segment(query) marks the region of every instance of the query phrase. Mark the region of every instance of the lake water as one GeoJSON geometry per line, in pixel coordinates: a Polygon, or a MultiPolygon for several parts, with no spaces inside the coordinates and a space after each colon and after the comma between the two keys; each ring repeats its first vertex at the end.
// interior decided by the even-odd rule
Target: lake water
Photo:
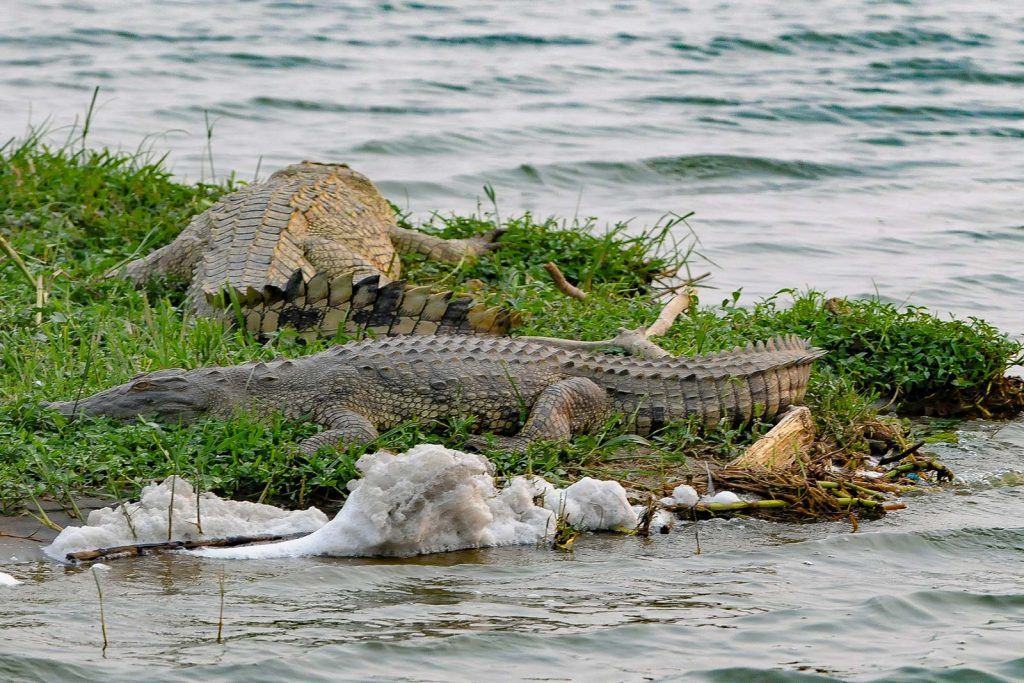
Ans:
{"type": "MultiPolygon", "coordinates": [[[[476,210],[485,182],[494,186],[502,214],[578,215],[648,226],[666,213],[689,213],[722,294],[742,286],[748,299],[794,285],[854,296],[870,295],[988,319],[1013,335],[1024,333],[1024,217],[1024,5],[1012,2],[675,2],[555,3],[113,2],[36,2],[5,5],[0,31],[0,139],[47,121],[58,141],[100,85],[90,144],[167,153],[173,169],[189,181],[236,172],[245,179],[304,158],[347,162],[376,181],[395,202],[417,214],[476,210]]],[[[220,564],[182,558],[117,562],[105,578],[112,647],[101,657],[91,575],[33,560],[0,563],[26,585],[0,590],[0,675],[7,679],[136,680],[142,668],[152,680],[408,679],[757,680],[1012,680],[1024,678],[1024,491],[1006,469],[1023,470],[1024,420],[1006,425],[968,424],[961,443],[940,453],[969,482],[955,490],[911,499],[909,508],[851,534],[848,524],[791,526],[746,521],[702,524],[699,557],[687,526],[650,543],[628,538],[588,536],[570,556],[527,548],[484,551],[400,562],[310,560],[226,566],[226,645],[213,643],[220,564]]]]}

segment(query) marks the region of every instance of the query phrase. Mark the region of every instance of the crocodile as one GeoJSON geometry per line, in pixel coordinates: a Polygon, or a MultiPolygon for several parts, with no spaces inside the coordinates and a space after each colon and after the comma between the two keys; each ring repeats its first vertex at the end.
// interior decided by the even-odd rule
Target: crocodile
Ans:
{"type": "Polygon", "coordinates": [[[305,336],[333,336],[340,329],[350,332],[370,329],[379,334],[450,332],[506,333],[517,320],[511,312],[478,304],[472,298],[408,286],[398,280],[401,268],[398,253],[418,252],[439,261],[456,262],[494,249],[497,232],[473,238],[447,240],[398,226],[392,208],[370,180],[345,165],[304,161],[273,173],[268,180],[231,192],[191,220],[187,227],[169,244],[108,273],[126,277],[139,286],[152,278],[169,276],[190,281],[186,295],[187,307],[195,314],[233,321],[241,316],[248,330],[262,337],[286,325],[308,331],[305,336]]]}
{"type": "Polygon", "coordinates": [[[370,442],[382,431],[414,418],[439,420],[471,416],[474,431],[498,433],[498,437],[472,437],[467,446],[479,450],[488,445],[510,452],[522,452],[535,439],[562,441],[594,428],[616,413],[625,416],[625,430],[644,436],[693,414],[705,426],[773,417],[804,396],[813,360],[825,353],[796,336],[780,337],[733,350],[691,357],[669,357],[652,360],[571,350],[513,338],[470,336],[389,337],[350,343],[297,359],[185,370],[171,369],[140,375],[128,382],[80,400],[47,404],[70,418],[83,414],[128,418],[147,414],[185,422],[207,415],[226,419],[241,411],[311,420],[324,428],[298,444],[303,452],[312,453],[321,447],[370,442]]]}

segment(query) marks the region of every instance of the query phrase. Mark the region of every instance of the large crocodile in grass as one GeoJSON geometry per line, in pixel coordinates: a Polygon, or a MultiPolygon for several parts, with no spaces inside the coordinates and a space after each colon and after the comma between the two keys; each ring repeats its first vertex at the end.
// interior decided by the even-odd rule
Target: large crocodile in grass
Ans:
{"type": "Polygon", "coordinates": [[[173,242],[111,273],[122,274],[138,284],[162,275],[188,279],[187,305],[196,314],[230,319],[244,317],[247,328],[262,336],[286,325],[330,337],[340,328],[350,332],[371,328],[378,334],[449,332],[506,333],[515,320],[509,312],[476,304],[471,298],[406,286],[394,280],[400,277],[399,252],[418,252],[440,261],[455,262],[491,249],[493,235],[457,240],[446,240],[398,226],[391,207],[370,180],[344,165],[303,162],[274,173],[266,182],[250,185],[227,195],[191,221],[173,242]]]}
{"type": "MultiPolygon", "coordinates": [[[[563,440],[592,428],[616,413],[626,416],[627,430],[644,435],[693,414],[707,425],[772,417],[804,397],[812,362],[824,352],[791,335],[737,350],[694,357],[650,360],[566,350],[540,343],[493,337],[427,336],[388,338],[347,344],[299,359],[190,370],[163,370],[143,375],[79,401],[53,403],[49,406],[71,417],[81,413],[126,418],[150,414],[187,422],[204,415],[226,418],[243,411],[313,420],[325,429],[300,444],[308,454],[322,446],[371,441],[382,431],[414,418],[436,419],[471,416],[476,431],[499,433],[495,446],[520,453],[535,439],[563,440]]],[[[475,438],[470,445],[478,448],[486,442],[475,438]]]]}

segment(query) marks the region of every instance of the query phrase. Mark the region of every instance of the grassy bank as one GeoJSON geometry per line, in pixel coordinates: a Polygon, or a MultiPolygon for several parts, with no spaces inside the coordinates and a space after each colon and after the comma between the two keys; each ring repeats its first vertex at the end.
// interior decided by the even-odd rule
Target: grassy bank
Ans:
{"type": "MultiPolygon", "coordinates": [[[[0,270],[0,511],[11,512],[47,494],[67,501],[86,491],[127,499],[148,481],[178,472],[223,495],[300,505],[339,502],[361,452],[382,447],[401,449],[426,439],[460,447],[466,436],[465,424],[412,424],[391,431],[370,447],[306,457],[296,453],[293,442],[316,431],[312,425],[290,421],[208,420],[186,426],[87,420],[70,423],[38,409],[39,402],[88,394],[144,371],[300,355],[325,348],[327,341],[302,346],[286,331],[265,345],[211,320],[183,320],[180,289],[157,285],[141,291],[102,274],[127,259],[168,242],[196,214],[234,186],[232,182],[186,185],[174,180],[160,161],[73,146],[53,150],[34,139],[5,146],[0,153],[0,232],[24,262],[3,255],[0,270]]],[[[981,320],[941,320],[920,309],[901,310],[878,302],[827,299],[824,294],[787,292],[749,308],[711,294],[676,322],[661,344],[677,354],[719,350],[777,334],[796,332],[833,352],[817,367],[808,400],[827,439],[850,452],[867,451],[861,426],[871,419],[870,403],[880,397],[916,409],[941,406],[941,413],[988,409],[1006,366],[1020,358],[1021,347],[981,320]]],[[[610,338],[617,328],[651,323],[660,309],[653,290],[659,277],[682,266],[702,270],[689,242],[672,243],[672,235],[686,234],[684,225],[667,222],[641,233],[618,225],[610,231],[523,216],[499,220],[492,212],[473,216],[437,217],[419,228],[457,237],[504,226],[503,248],[471,265],[443,266],[413,258],[406,262],[406,275],[416,282],[473,290],[491,302],[512,306],[525,314],[523,333],[591,339],[610,338]],[[582,302],[556,292],[542,266],[550,259],[591,295],[582,302]]],[[[501,474],[532,472],[563,480],[586,474],[672,478],[682,464],[696,456],[729,456],[769,426],[698,433],[688,425],[676,425],[646,442],[620,434],[612,422],[597,434],[576,439],[570,446],[540,445],[523,458],[492,453],[501,474]]]]}

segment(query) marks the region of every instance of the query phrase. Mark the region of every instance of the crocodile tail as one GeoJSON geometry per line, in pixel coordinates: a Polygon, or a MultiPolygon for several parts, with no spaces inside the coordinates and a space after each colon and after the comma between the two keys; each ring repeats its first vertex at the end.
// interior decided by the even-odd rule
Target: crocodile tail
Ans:
{"type": "Polygon", "coordinates": [[[243,321],[247,330],[259,338],[285,327],[297,328],[302,338],[333,337],[339,332],[356,335],[390,336],[412,334],[477,334],[506,335],[519,321],[518,313],[497,307],[488,307],[467,296],[456,296],[451,292],[436,292],[427,287],[408,286],[402,281],[391,281],[381,285],[379,274],[361,277],[350,273],[333,279],[322,273],[307,280],[298,269],[283,288],[269,285],[260,290],[249,287],[245,290],[231,289],[207,295],[207,302],[215,308],[223,310],[225,318],[243,321]]]}
{"type": "Polygon", "coordinates": [[[712,353],[679,360],[679,368],[690,371],[687,400],[695,406],[694,410],[708,427],[718,424],[725,417],[736,424],[756,418],[770,419],[784,411],[791,405],[801,402],[805,395],[813,362],[825,354],[824,350],[812,347],[807,341],[795,335],[788,335],[757,342],[728,351],[712,353]]]}
{"type": "Polygon", "coordinates": [[[796,335],[786,335],[748,345],[745,349],[737,349],[738,354],[751,364],[746,366],[752,370],[744,379],[742,388],[736,386],[737,416],[743,419],[750,419],[756,416],[770,418],[783,412],[791,405],[802,402],[806,392],[813,361],[827,354],[825,350],[811,346],[809,342],[796,335]]]}

